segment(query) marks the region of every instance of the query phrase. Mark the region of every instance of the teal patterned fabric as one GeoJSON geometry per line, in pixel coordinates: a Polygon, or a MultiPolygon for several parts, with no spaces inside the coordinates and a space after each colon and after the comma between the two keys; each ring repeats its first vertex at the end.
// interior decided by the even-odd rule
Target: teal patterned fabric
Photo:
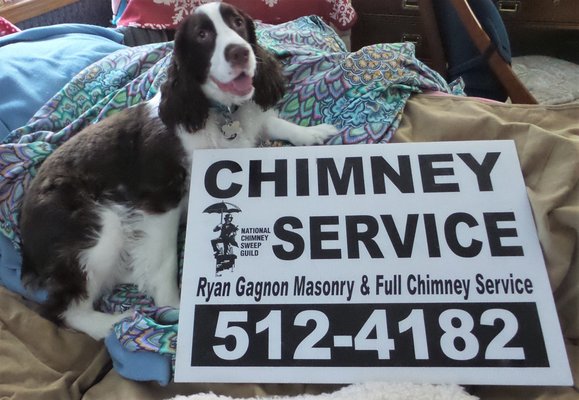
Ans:
{"type": "Polygon", "coordinates": [[[315,125],[321,123],[331,123],[340,129],[340,133],[330,140],[328,144],[384,143],[389,141],[399,125],[405,104],[411,94],[427,91],[440,91],[457,94],[463,94],[460,84],[451,86],[437,73],[415,58],[413,43],[379,44],[366,47],[356,52],[348,52],[343,42],[331,28],[315,17],[299,19],[283,26],[268,26],[258,31],[258,39],[261,44],[280,58],[289,83],[288,91],[279,106],[280,114],[283,118],[301,125],[315,125]]]}
{"type": "Polygon", "coordinates": [[[0,232],[12,240],[15,246],[19,248],[18,223],[19,211],[25,189],[35,174],[38,166],[61,144],[88,125],[153,96],[166,78],[166,70],[173,44],[165,43],[126,49],[116,52],[87,68],[81,72],[35,114],[27,125],[12,132],[0,147],[0,232]]]}
{"type": "Polygon", "coordinates": [[[156,307],[154,301],[151,297],[139,292],[135,285],[123,284],[117,286],[113,292],[103,296],[97,306],[101,311],[111,313],[121,313],[133,308],[134,312],[133,318],[123,320],[114,327],[115,334],[124,348],[130,351],[153,351],[165,355],[173,356],[175,352],[178,327],[178,310],[170,307],[156,307]]]}
{"type": "MultiPolygon", "coordinates": [[[[391,139],[399,125],[405,104],[411,94],[432,91],[462,94],[461,86],[451,87],[436,73],[415,58],[413,45],[409,43],[373,45],[352,53],[347,51],[341,39],[317,17],[305,17],[282,25],[258,27],[258,37],[260,44],[280,58],[289,83],[287,94],[278,105],[281,117],[302,125],[329,123],[339,128],[339,134],[329,140],[330,144],[385,143],[391,139]]],[[[18,219],[22,197],[38,166],[61,144],[85,127],[123,109],[153,97],[165,79],[172,50],[172,43],[161,43],[118,51],[94,64],[80,73],[37,113],[27,125],[13,132],[0,147],[0,231],[19,246],[18,219]]],[[[135,308],[134,317],[115,326],[115,334],[124,347],[130,351],[151,351],[174,356],[177,331],[177,310],[155,307],[153,299],[139,293],[135,287],[123,285],[116,288],[114,292],[103,297],[99,307],[105,312],[114,312],[135,308]]]]}
{"type": "MultiPolygon", "coordinates": [[[[411,94],[426,91],[460,92],[448,85],[442,77],[415,58],[412,43],[382,44],[367,47],[351,54],[333,30],[317,17],[306,17],[281,25],[262,25],[258,31],[259,43],[280,58],[289,83],[288,92],[279,105],[280,116],[301,125],[315,125],[323,122],[335,125],[340,131],[328,144],[384,143],[389,141],[399,124],[406,101],[411,94]]],[[[82,71],[36,114],[27,125],[12,132],[0,148],[0,230],[19,247],[18,226],[19,209],[24,191],[40,164],[54,149],[83,128],[127,107],[137,104],[153,96],[166,78],[166,72],[172,49],[172,43],[162,43],[118,51],[82,71]]]]}

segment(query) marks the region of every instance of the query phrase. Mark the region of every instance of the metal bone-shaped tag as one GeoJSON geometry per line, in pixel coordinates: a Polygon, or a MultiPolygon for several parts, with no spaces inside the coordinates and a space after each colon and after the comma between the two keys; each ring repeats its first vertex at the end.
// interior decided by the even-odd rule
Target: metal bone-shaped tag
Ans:
{"type": "Polygon", "coordinates": [[[235,139],[238,135],[242,134],[243,130],[239,121],[233,121],[226,124],[224,124],[221,128],[221,130],[227,140],[231,140],[235,139]]]}

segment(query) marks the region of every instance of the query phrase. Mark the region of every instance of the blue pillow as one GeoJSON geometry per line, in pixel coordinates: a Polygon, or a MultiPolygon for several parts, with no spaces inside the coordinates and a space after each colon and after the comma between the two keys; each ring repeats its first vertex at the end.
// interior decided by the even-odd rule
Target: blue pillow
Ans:
{"type": "Polygon", "coordinates": [[[111,29],[92,25],[74,24],[63,24],[29,29],[0,38],[0,58],[2,65],[0,72],[0,92],[2,99],[0,103],[0,141],[4,139],[11,131],[25,125],[32,116],[57,92],[81,70],[111,53],[123,48],[123,35],[111,29]]]}

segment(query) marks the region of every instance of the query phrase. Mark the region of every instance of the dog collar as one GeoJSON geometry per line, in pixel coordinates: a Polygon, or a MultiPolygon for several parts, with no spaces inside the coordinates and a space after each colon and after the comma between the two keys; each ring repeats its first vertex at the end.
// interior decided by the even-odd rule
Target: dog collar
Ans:
{"type": "Polygon", "coordinates": [[[214,104],[213,107],[217,112],[220,117],[221,121],[219,123],[221,132],[224,136],[226,140],[234,140],[237,136],[242,134],[243,130],[239,120],[234,119],[233,115],[239,108],[239,106],[226,106],[222,104],[214,104]]]}

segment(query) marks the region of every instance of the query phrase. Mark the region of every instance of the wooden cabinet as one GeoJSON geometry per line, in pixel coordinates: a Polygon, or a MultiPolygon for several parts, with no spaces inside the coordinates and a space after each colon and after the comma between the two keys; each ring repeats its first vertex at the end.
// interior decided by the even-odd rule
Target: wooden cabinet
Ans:
{"type": "Polygon", "coordinates": [[[500,12],[509,34],[513,55],[540,54],[548,55],[579,62],[579,2],[575,0],[501,0],[495,2],[500,12]]]}
{"type": "Polygon", "coordinates": [[[568,28],[575,29],[579,29],[579,3],[575,0],[497,0],[495,3],[503,19],[507,25],[513,25],[520,24],[529,28],[550,29],[563,29],[568,28]]]}
{"type": "MultiPolygon", "coordinates": [[[[494,0],[495,4],[499,10],[508,31],[514,55],[531,54],[546,54],[579,62],[579,0],[494,0]]],[[[429,39],[424,30],[420,16],[419,0],[351,0],[359,16],[358,22],[352,29],[351,41],[353,51],[370,44],[406,41],[415,42],[417,57],[428,63],[432,59],[429,46],[429,39]]]]}
{"type": "Polygon", "coordinates": [[[419,6],[419,0],[352,0],[352,4],[358,14],[358,21],[352,29],[351,40],[352,49],[356,50],[367,45],[379,43],[391,43],[408,41],[415,42],[417,57],[423,60],[430,60],[428,41],[421,22],[419,6]]]}

